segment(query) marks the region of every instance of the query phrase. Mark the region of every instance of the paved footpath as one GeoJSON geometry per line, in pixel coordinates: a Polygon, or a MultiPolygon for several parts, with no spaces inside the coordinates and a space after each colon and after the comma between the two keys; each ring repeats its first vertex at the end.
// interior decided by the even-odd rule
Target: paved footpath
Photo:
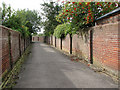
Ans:
{"type": "MultiPolygon", "coordinates": [[[[24,68],[19,75],[19,80],[17,80],[17,84],[16,84],[15,88],[116,88],[118,87],[112,80],[111,78],[101,73],[97,73],[92,70],[87,66],[82,63],[75,62],[71,61],[68,57],[64,55],[60,52],[45,44],[35,42],[37,43],[33,43],[31,53],[28,57],[23,66],[24,68]]],[[[111,89],[113,90],[115,89],[111,89]]]]}

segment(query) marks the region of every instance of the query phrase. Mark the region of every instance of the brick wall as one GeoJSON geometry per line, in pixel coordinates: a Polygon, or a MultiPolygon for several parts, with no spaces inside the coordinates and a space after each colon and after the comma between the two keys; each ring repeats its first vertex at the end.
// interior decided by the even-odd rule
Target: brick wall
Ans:
{"type": "Polygon", "coordinates": [[[2,38],[1,40],[2,36],[2,28],[0,28],[0,76],[1,78],[2,71],[1,67],[2,69],[2,38]]]}
{"type": "Polygon", "coordinates": [[[53,45],[53,36],[50,36],[50,44],[53,45]]]}
{"type": "Polygon", "coordinates": [[[30,38],[25,38],[25,39],[20,36],[22,35],[18,32],[14,31],[9,28],[2,26],[0,26],[1,35],[0,36],[0,43],[2,47],[0,49],[0,62],[1,60],[0,64],[2,67],[2,73],[1,71],[0,75],[5,72],[10,70],[10,67],[12,63],[12,67],[13,65],[14,67],[14,64],[22,54],[27,46],[30,44],[30,38]],[[10,60],[13,62],[11,63],[10,64],[10,60]]]}
{"type": "Polygon", "coordinates": [[[99,64],[105,66],[105,68],[106,68],[112,71],[112,72],[116,71],[116,73],[119,68],[118,67],[118,43],[120,43],[118,40],[119,40],[118,37],[118,25],[120,25],[120,22],[116,22],[114,23],[110,23],[102,25],[98,25],[94,27],[93,43],[93,53],[94,63],[96,60],[98,64],[99,61],[99,64]]]}
{"type": "MultiPolygon", "coordinates": [[[[69,35],[68,35],[63,39],[62,40],[62,50],[63,50],[69,53],[70,49],[70,43],[69,45],[70,40],[69,39],[69,35]]],[[[57,38],[56,39],[56,48],[61,49],[61,39],[57,38]]],[[[52,36],[52,41],[50,41],[55,48],[55,36],[52,36]]],[[[49,36],[49,38],[50,38],[50,37],[49,36]]]]}
{"type": "Polygon", "coordinates": [[[5,27],[2,27],[2,38],[1,36],[2,44],[2,53],[0,57],[1,57],[2,63],[2,72],[4,72],[6,70],[10,68],[9,55],[9,42],[8,37],[9,33],[8,30],[5,29],[5,27]]]}
{"type": "Polygon", "coordinates": [[[55,38],[56,37],[52,36],[53,40],[53,46],[55,46],[55,38]]]}
{"type": "MultiPolygon", "coordinates": [[[[120,70],[120,68],[118,68],[120,65],[120,33],[120,14],[118,13],[114,13],[116,14],[113,14],[104,18],[100,19],[96,21],[96,26],[89,28],[89,31],[87,37],[79,35],[73,35],[72,40],[72,53],[77,56],[81,57],[90,62],[91,58],[91,52],[93,53],[92,55],[93,61],[93,65],[104,68],[109,71],[109,72],[113,74],[118,75],[118,70],[120,70]],[[92,42],[92,49],[90,46],[90,42],[92,42]],[[90,33],[90,30],[94,31],[93,32],[93,34],[90,33]],[[90,38],[91,34],[93,38],[93,39],[90,38]]],[[[62,41],[62,50],[67,51],[65,52],[70,52],[70,38],[68,34],[62,41]]],[[[56,45],[60,50],[60,39],[56,39],[56,45]]],[[[55,38],[53,35],[53,44],[55,47],[55,38]]]]}
{"type": "Polygon", "coordinates": [[[62,50],[63,50],[69,53],[70,49],[70,35],[67,35],[62,41],[62,50]]]}
{"type": "Polygon", "coordinates": [[[23,39],[21,36],[20,41],[21,47],[20,45],[21,49],[21,53],[25,52],[24,51],[24,37],[23,39]]]}
{"type": "Polygon", "coordinates": [[[60,48],[60,39],[56,38],[56,46],[59,50],[60,48]]]}
{"type": "Polygon", "coordinates": [[[44,36],[32,36],[32,42],[44,42],[44,36]]]}
{"type": "Polygon", "coordinates": [[[19,37],[20,33],[16,33],[16,31],[10,30],[10,32],[11,36],[10,34],[11,42],[11,51],[12,59],[13,63],[17,61],[16,60],[20,57],[19,48],[19,37]]]}
{"type": "Polygon", "coordinates": [[[91,59],[90,58],[90,44],[89,33],[88,36],[89,37],[79,36],[75,34],[76,35],[73,35],[72,41],[73,39],[72,44],[72,50],[73,54],[83,58],[87,60],[91,59]]]}
{"type": "Polygon", "coordinates": [[[119,57],[120,55],[118,50],[120,49],[119,45],[120,43],[119,33],[120,31],[119,26],[120,28],[120,13],[118,12],[116,12],[112,14],[102,18],[101,19],[96,21],[96,25],[97,26],[93,27],[94,31],[93,38],[93,53],[94,63],[105,68],[109,71],[115,74],[118,74],[118,70],[120,70],[119,65],[120,67],[119,59],[120,61],[119,57]]]}

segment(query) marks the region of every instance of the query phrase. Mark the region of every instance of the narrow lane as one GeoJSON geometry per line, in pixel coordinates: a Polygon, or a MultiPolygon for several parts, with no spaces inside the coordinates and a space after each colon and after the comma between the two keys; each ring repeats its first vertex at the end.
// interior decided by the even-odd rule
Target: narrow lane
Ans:
{"type": "Polygon", "coordinates": [[[19,75],[20,79],[16,82],[18,82],[15,87],[16,88],[116,88],[119,87],[115,84],[114,83],[111,78],[100,73],[96,73],[85,65],[84,64],[70,61],[69,58],[64,55],[60,52],[56,50],[45,44],[41,43],[33,43],[31,53],[28,58],[25,62],[23,66],[24,67],[19,75]]]}

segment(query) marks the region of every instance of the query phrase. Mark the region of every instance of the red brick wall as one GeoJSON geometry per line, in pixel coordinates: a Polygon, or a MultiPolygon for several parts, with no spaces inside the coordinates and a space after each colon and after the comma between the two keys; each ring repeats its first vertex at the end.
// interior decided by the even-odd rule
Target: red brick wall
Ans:
{"type": "Polygon", "coordinates": [[[120,70],[120,24],[118,24],[118,67],[120,70]]]}
{"type": "Polygon", "coordinates": [[[2,38],[1,36],[2,44],[2,53],[0,57],[2,58],[2,72],[6,71],[4,70],[9,70],[10,66],[9,59],[9,50],[8,37],[9,33],[8,35],[8,29],[7,31],[5,27],[2,27],[2,38]]]}
{"type": "Polygon", "coordinates": [[[21,37],[20,42],[21,40],[21,53],[25,52],[24,51],[24,38],[21,37]]]}
{"type": "Polygon", "coordinates": [[[70,50],[70,35],[68,35],[65,37],[66,38],[62,40],[62,49],[67,52],[71,51],[70,50]]]}
{"type": "Polygon", "coordinates": [[[44,36],[33,36],[32,39],[33,42],[44,42],[44,36]]]}
{"type": "Polygon", "coordinates": [[[75,34],[74,36],[73,34],[72,43],[72,50],[73,54],[74,54],[87,60],[89,60],[90,56],[90,44],[89,46],[90,42],[89,35],[88,33],[88,37],[85,38],[84,36],[79,36],[75,34]]]}
{"type": "MultiPolygon", "coordinates": [[[[117,15],[115,15],[99,20],[96,22],[96,26],[89,28],[92,29],[93,29],[93,42],[92,40],[93,46],[93,64],[99,67],[101,67],[105,68],[112,73],[116,74],[116,75],[118,74],[118,70],[120,70],[120,68],[117,67],[120,66],[120,32],[120,21],[119,16],[120,14],[117,15]]],[[[81,36],[75,35],[73,35],[72,40],[72,53],[77,56],[84,58],[86,60],[90,61],[90,29],[86,38],[81,36]]],[[[62,49],[65,51],[70,52],[70,38],[68,34],[62,41],[62,49]]],[[[57,48],[61,49],[60,48],[60,39],[57,39],[56,42],[57,48]]],[[[55,47],[55,39],[53,36],[53,44],[55,47]]]]}
{"type": "Polygon", "coordinates": [[[53,35],[52,39],[53,37],[53,46],[55,46],[55,37],[53,35]]]}
{"type": "Polygon", "coordinates": [[[50,44],[53,45],[53,36],[50,36],[50,44]]]}
{"type": "Polygon", "coordinates": [[[94,62],[98,64],[99,61],[100,66],[102,66],[106,68],[108,70],[113,73],[116,73],[117,75],[118,71],[119,69],[120,71],[119,65],[120,67],[120,55],[119,51],[120,47],[119,44],[120,46],[120,28],[119,30],[120,26],[120,14],[118,13],[112,15],[101,19],[96,22],[96,26],[94,28],[93,43],[93,52],[94,62]]]}
{"type": "Polygon", "coordinates": [[[60,39],[56,38],[56,46],[59,50],[60,48],[60,39]]]}
{"type": "MultiPolygon", "coordinates": [[[[2,54],[2,39],[0,39],[0,75],[2,74],[2,68],[1,70],[2,66],[2,56],[1,58],[2,54]]],[[[0,28],[0,38],[2,38],[2,28],[0,28]]],[[[1,77],[2,76],[0,76],[0,77],[1,77]]]]}
{"type": "MultiPolygon", "coordinates": [[[[25,38],[26,44],[24,41],[24,38],[22,38],[19,32],[14,31],[9,28],[2,26],[0,26],[0,30],[3,31],[0,33],[2,33],[0,37],[0,43],[2,47],[0,49],[0,60],[3,62],[0,62],[0,66],[2,66],[2,73],[4,73],[6,71],[10,70],[10,52],[11,52],[11,57],[13,65],[14,67],[14,64],[18,59],[20,56],[20,50],[22,55],[23,51],[24,53],[24,49],[26,47],[30,44],[30,38],[25,38]],[[10,39],[10,43],[9,45],[9,37],[10,39]],[[11,50],[10,49],[10,47],[9,49],[11,43],[11,50]],[[24,46],[24,42],[25,44],[25,47],[24,46]]],[[[0,74],[1,76],[1,72],[0,74]]]]}
{"type": "Polygon", "coordinates": [[[10,30],[10,32],[11,36],[10,34],[11,40],[11,51],[13,63],[17,61],[16,60],[20,57],[19,50],[19,35],[20,33],[15,32],[17,31],[10,30]]]}
{"type": "Polygon", "coordinates": [[[115,70],[118,70],[118,43],[120,43],[118,40],[118,26],[120,23],[116,22],[117,23],[111,23],[102,25],[98,25],[94,27],[93,43],[93,53],[94,61],[98,61],[101,64],[107,68],[115,70]]]}

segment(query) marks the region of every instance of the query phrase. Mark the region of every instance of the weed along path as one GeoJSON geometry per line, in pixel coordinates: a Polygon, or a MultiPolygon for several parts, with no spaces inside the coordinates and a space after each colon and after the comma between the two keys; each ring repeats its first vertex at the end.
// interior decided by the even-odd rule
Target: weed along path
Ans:
{"type": "Polygon", "coordinates": [[[31,52],[24,64],[22,69],[19,75],[19,80],[18,78],[17,83],[14,88],[118,88],[118,85],[114,83],[110,77],[105,75],[101,73],[97,73],[92,70],[87,66],[85,64],[71,61],[68,57],[64,55],[60,52],[56,50],[45,44],[35,42],[37,43],[33,43],[31,52]]]}

